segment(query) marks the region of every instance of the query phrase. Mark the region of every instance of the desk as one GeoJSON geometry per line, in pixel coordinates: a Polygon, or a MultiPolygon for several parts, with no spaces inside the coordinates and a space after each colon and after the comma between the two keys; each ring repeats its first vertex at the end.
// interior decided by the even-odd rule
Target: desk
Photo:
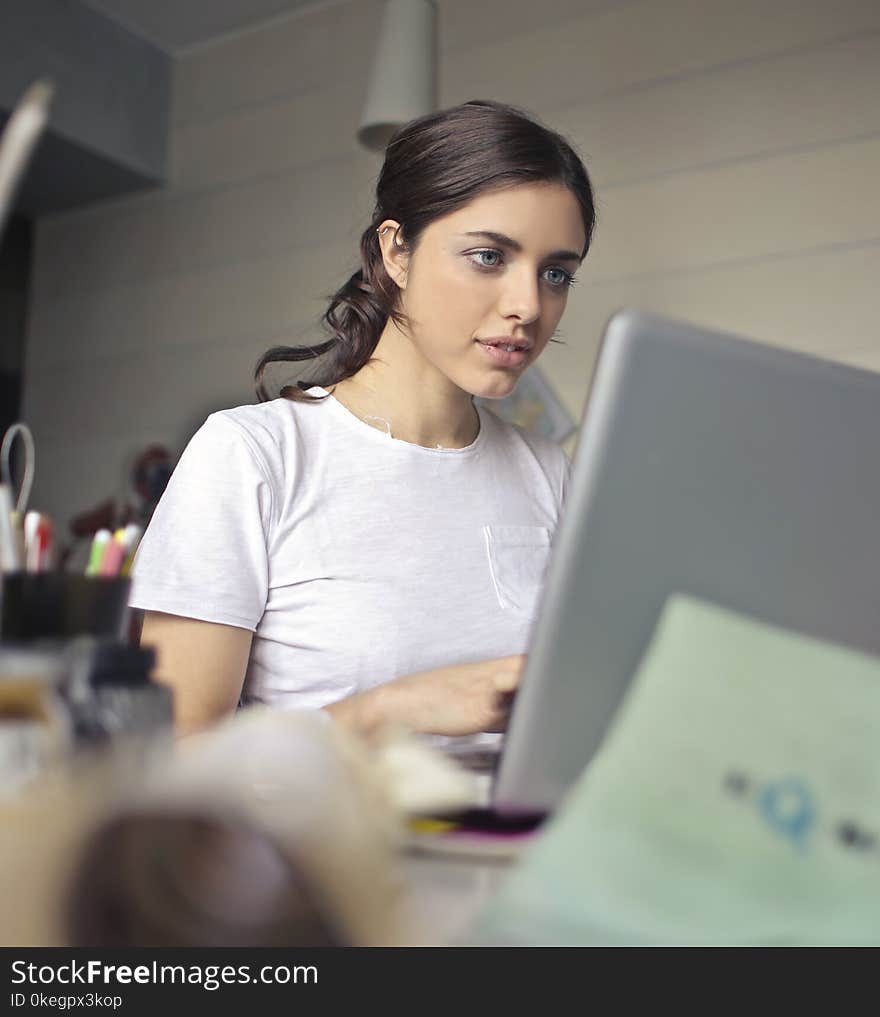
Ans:
{"type": "Polygon", "coordinates": [[[432,946],[452,945],[459,941],[467,945],[466,933],[474,919],[487,905],[512,867],[512,862],[493,859],[460,858],[409,852],[401,856],[400,862],[404,885],[404,917],[414,930],[415,945],[432,946]]]}

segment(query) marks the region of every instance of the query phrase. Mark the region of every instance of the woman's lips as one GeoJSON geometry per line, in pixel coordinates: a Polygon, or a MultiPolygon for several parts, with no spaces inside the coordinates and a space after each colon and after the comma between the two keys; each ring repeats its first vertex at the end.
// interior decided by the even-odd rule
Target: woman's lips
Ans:
{"type": "Polygon", "coordinates": [[[517,367],[522,365],[527,359],[527,351],[523,350],[511,351],[506,350],[499,346],[494,346],[483,342],[477,341],[477,343],[497,365],[508,367],[517,367]]]}

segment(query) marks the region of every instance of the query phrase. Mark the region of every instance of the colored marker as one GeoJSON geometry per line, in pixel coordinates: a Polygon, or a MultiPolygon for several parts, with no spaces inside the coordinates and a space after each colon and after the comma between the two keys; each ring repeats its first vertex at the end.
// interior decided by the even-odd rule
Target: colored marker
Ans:
{"type": "Polygon", "coordinates": [[[108,543],[112,538],[110,531],[106,529],[99,529],[95,534],[91,545],[88,563],[85,572],[85,576],[96,576],[100,574],[100,569],[105,549],[108,543]]]}
{"type": "Polygon", "coordinates": [[[113,577],[117,576],[122,565],[125,551],[123,543],[114,538],[106,542],[99,567],[99,575],[102,577],[113,577]]]}

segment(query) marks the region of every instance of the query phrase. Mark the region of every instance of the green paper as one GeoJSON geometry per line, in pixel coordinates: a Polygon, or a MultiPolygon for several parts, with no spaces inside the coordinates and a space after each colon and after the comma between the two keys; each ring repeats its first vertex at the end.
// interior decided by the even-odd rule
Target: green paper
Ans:
{"type": "Polygon", "coordinates": [[[667,603],[629,691],[596,757],[514,870],[472,934],[475,942],[533,944],[880,944],[880,659],[808,638],[684,596],[674,596],[667,603]]]}

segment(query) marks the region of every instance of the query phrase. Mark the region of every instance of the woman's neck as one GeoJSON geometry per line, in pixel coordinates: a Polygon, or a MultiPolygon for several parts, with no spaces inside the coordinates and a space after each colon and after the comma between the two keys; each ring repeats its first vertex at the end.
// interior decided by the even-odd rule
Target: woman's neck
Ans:
{"type": "Polygon", "coordinates": [[[456,386],[415,350],[410,340],[395,329],[391,333],[387,325],[371,360],[353,376],[328,388],[339,402],[360,419],[397,439],[430,448],[464,449],[475,441],[480,427],[479,418],[471,395],[456,386]]]}

